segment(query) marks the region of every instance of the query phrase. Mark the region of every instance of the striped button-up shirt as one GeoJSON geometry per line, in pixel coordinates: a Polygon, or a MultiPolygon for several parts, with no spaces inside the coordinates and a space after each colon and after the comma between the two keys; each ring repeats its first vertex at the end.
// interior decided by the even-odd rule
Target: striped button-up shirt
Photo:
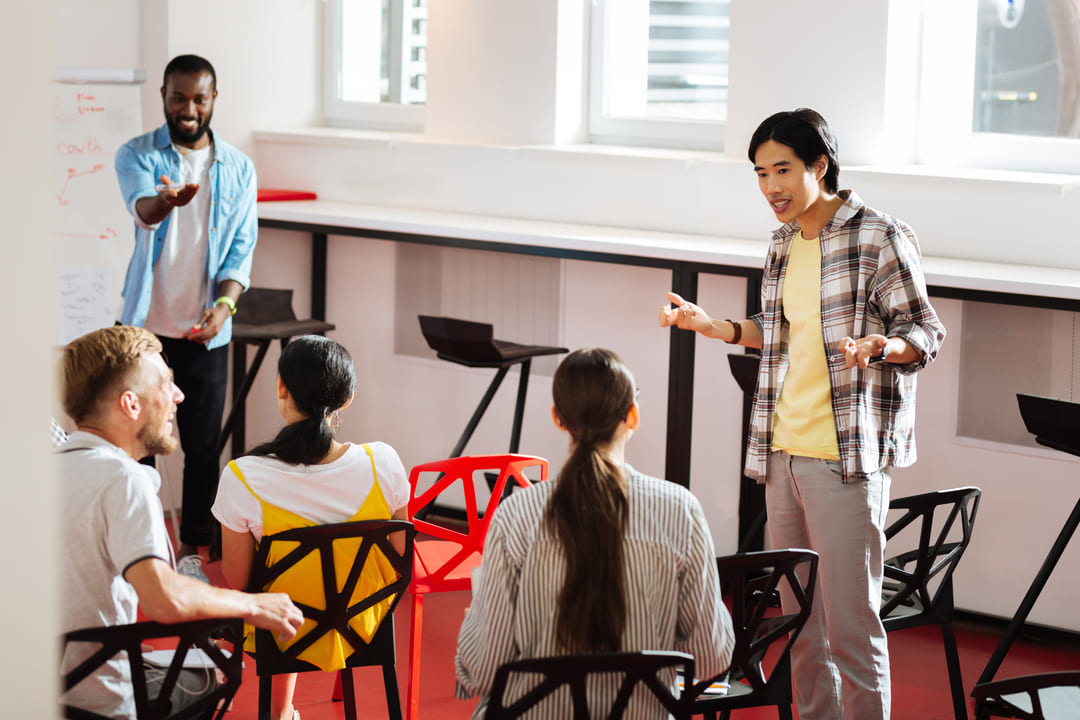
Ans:
{"type": "MultiPolygon", "coordinates": [[[[909,225],[866,206],[854,191],[842,190],[843,205],[820,233],[821,265],[821,320],[836,431],[845,482],[863,480],[888,466],[905,467],[916,461],[914,433],[916,372],[936,357],[946,332],[930,303],[922,270],[918,242],[909,225]],[[876,362],[866,369],[848,368],[838,346],[843,337],[860,338],[872,334],[904,338],[921,356],[907,366],[876,362]]],[[[761,283],[762,312],[752,318],[763,334],[762,355],[749,432],[745,470],[749,477],[766,480],[776,405],[789,363],[787,347],[788,327],[782,308],[782,291],[791,243],[800,226],[789,222],[774,233],[761,283]]]]}
{"type": "MultiPolygon", "coordinates": [[[[624,546],[627,615],[621,651],[674,650],[694,655],[698,678],[714,677],[728,667],[734,642],[731,619],[721,599],[711,536],[699,502],[682,486],[643,475],[624,465],[628,480],[629,513],[624,546]]],[[[482,717],[496,669],[502,664],[519,659],[563,654],[555,645],[554,618],[566,566],[560,543],[548,532],[542,518],[557,479],[512,494],[495,512],[485,545],[480,579],[459,634],[456,661],[457,697],[484,696],[473,717],[482,717]]],[[[627,718],[666,718],[668,713],[639,687],[632,698],[627,718]]],[[[561,719],[572,717],[567,693],[542,703],[527,717],[561,719]]],[[[607,708],[615,698],[616,685],[599,680],[589,686],[590,706],[607,708]]],[[[511,678],[506,698],[513,701],[527,689],[521,678],[511,678]]],[[[592,716],[604,716],[598,709],[592,716]]]]}

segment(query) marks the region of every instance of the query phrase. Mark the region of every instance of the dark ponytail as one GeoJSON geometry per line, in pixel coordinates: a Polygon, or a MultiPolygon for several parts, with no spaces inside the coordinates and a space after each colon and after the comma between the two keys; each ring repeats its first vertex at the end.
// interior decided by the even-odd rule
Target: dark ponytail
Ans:
{"type": "Polygon", "coordinates": [[[634,380],[617,355],[607,349],[593,348],[575,351],[566,357],[554,374],[553,393],[556,416],[573,439],[573,450],[558,477],[545,513],[544,524],[562,546],[568,570],[558,596],[555,621],[556,645],[568,653],[618,651],[626,623],[626,600],[623,538],[629,510],[623,471],[596,448],[608,442],[635,402],[634,380]]]}
{"type": "Polygon", "coordinates": [[[330,450],[333,433],[327,421],[338,410],[348,403],[355,389],[356,380],[354,364],[348,352],[333,340],[321,336],[309,335],[296,338],[283,349],[278,365],[278,372],[293,399],[297,409],[308,417],[285,426],[273,440],[253,448],[247,455],[260,456],[274,456],[287,463],[308,465],[319,462],[330,450]]]}

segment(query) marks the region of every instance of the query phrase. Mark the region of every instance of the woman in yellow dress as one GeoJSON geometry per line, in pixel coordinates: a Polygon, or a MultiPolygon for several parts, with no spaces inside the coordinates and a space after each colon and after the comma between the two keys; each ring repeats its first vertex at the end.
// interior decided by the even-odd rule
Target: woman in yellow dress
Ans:
{"type": "MultiPolygon", "coordinates": [[[[404,468],[395,450],[383,442],[356,444],[338,441],[333,434],[339,413],[352,402],[356,381],[355,368],[349,353],[335,341],[319,336],[303,336],[286,345],[279,360],[277,387],[278,409],[287,424],[275,438],[231,462],[223,472],[212,512],[222,526],[222,572],[232,587],[247,589],[257,545],[265,537],[291,528],[359,520],[406,519],[410,485],[404,468]]],[[[282,577],[274,589],[287,592],[297,601],[317,606],[323,601],[315,554],[282,577]]],[[[320,639],[300,656],[327,671],[340,669],[353,648],[335,632],[320,639]]],[[[283,676],[274,684],[270,716],[276,720],[300,720],[292,702],[296,674],[283,676]]],[[[376,607],[357,618],[353,626],[362,637],[371,637],[385,613],[385,607],[376,607]]],[[[393,578],[383,558],[371,558],[365,572],[369,583],[384,584],[393,578]]],[[[307,621],[295,638],[303,637],[311,624],[307,621]]]]}

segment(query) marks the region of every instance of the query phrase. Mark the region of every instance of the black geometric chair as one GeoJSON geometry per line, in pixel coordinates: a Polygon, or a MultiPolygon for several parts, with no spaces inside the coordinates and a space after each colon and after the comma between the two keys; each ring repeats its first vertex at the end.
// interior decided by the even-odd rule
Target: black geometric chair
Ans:
{"type": "Polygon", "coordinates": [[[791,720],[792,690],[790,663],[790,650],[810,614],[816,580],[818,555],[811,550],[791,549],[740,554],[717,558],[719,581],[731,589],[735,644],[728,676],[730,684],[726,695],[705,694],[715,677],[694,684],[692,705],[694,715],[703,714],[715,720],[717,713],[726,720],[734,709],[775,705],[781,720],[791,720]],[[790,590],[799,609],[795,612],[784,615],[775,609],[778,589],[782,581],[790,590]],[[784,643],[771,671],[767,673],[761,663],[765,655],[776,642],[784,643]]]}
{"type": "Polygon", "coordinates": [[[992,717],[1017,718],[1024,720],[1065,720],[1080,717],[1080,671],[1068,671],[1016,677],[975,685],[976,720],[987,720],[992,717]]]}
{"type": "MultiPolygon", "coordinates": [[[[64,675],[62,685],[64,692],[72,689],[111,659],[125,653],[130,670],[137,720],[184,720],[193,718],[221,720],[240,685],[242,672],[242,652],[236,651],[227,656],[213,641],[218,637],[227,637],[239,649],[243,631],[243,621],[239,618],[217,618],[171,624],[148,622],[76,630],[63,635],[64,648],[81,643],[100,644],[100,648],[64,675]],[[170,698],[189,652],[194,647],[203,652],[224,675],[225,681],[207,695],[188,707],[173,711],[170,698]],[[157,697],[150,697],[142,646],[145,641],[176,637],[176,650],[167,669],[157,697]]],[[[73,720],[109,720],[104,716],[66,704],[63,708],[64,717],[73,720]]]]}
{"type": "Polygon", "coordinates": [[[692,656],[677,652],[644,651],[628,653],[597,653],[527,659],[504,664],[497,669],[485,714],[486,720],[507,720],[523,717],[543,700],[558,692],[565,704],[568,692],[573,710],[572,716],[564,712],[559,716],[578,720],[618,719],[623,717],[633,693],[639,687],[656,699],[675,720],[689,720],[691,714],[688,695],[673,689],[676,673],[681,670],[683,677],[694,677],[694,662],[692,656]],[[618,680],[609,686],[614,695],[610,705],[601,715],[590,711],[588,685],[605,679],[618,680]],[[531,688],[520,697],[510,702],[505,695],[511,677],[531,676],[531,688]]]}
{"type": "Polygon", "coordinates": [[[414,530],[411,523],[395,520],[375,520],[324,525],[292,529],[262,538],[253,563],[249,591],[272,589],[272,583],[302,560],[314,556],[322,570],[321,607],[293,600],[313,626],[300,639],[280,650],[272,632],[256,629],[254,654],[259,682],[259,719],[269,719],[272,675],[320,670],[316,666],[297,657],[328,633],[336,630],[353,649],[339,673],[346,719],[356,720],[355,688],[351,668],[381,665],[389,717],[400,720],[402,713],[395,669],[396,658],[393,611],[412,579],[414,530]],[[374,548],[379,548],[397,578],[366,596],[354,597],[361,574],[374,548]],[[358,615],[389,599],[382,620],[369,642],[365,642],[350,623],[358,615]],[[399,533],[404,537],[404,551],[398,552],[390,539],[399,533]],[[343,573],[339,574],[334,555],[347,564],[343,573]],[[281,555],[274,563],[267,559],[281,555]]]}
{"type": "Polygon", "coordinates": [[[901,516],[889,524],[885,530],[887,553],[895,552],[895,540],[906,527],[917,528],[917,533],[904,535],[910,548],[886,560],[880,614],[886,631],[938,624],[942,633],[955,716],[959,720],[967,720],[967,711],[954,629],[955,612],[953,590],[953,574],[970,540],[981,494],[978,487],[961,487],[894,499],[890,503],[890,511],[902,511],[901,516]]]}

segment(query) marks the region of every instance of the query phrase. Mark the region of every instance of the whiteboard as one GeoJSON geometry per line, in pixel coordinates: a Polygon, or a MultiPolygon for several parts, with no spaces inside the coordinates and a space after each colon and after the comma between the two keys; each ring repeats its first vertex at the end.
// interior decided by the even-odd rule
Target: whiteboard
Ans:
{"type": "Polygon", "coordinates": [[[142,132],[141,86],[144,76],[141,70],[62,69],[54,71],[53,94],[53,143],[50,173],[50,202],[55,248],[58,343],[62,345],[87,332],[113,323],[118,316],[124,275],[134,244],[134,224],[122,200],[114,168],[115,153],[120,146],[142,132]]]}

